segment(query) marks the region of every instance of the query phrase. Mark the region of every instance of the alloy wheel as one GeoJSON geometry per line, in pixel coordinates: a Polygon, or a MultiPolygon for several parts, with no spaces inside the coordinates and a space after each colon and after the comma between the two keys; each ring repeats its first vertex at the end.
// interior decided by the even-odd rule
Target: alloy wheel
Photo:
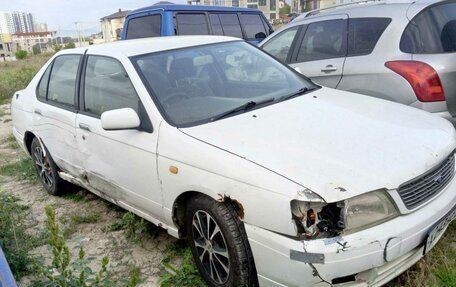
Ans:
{"type": "Polygon", "coordinates": [[[225,239],[217,223],[206,211],[199,210],[194,213],[192,224],[193,239],[198,255],[198,257],[205,270],[217,284],[222,284],[227,281],[230,273],[230,259],[225,239]]]}
{"type": "Polygon", "coordinates": [[[50,188],[52,187],[54,181],[53,180],[53,174],[49,162],[47,158],[44,154],[42,149],[43,148],[39,146],[35,148],[34,153],[34,159],[38,170],[39,176],[43,184],[50,188]]]}

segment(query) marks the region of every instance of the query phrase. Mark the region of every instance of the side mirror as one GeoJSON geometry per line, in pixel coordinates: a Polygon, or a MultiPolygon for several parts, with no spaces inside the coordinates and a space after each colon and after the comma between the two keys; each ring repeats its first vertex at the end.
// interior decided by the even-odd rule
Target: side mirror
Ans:
{"type": "Polygon", "coordinates": [[[265,39],[267,37],[265,33],[264,32],[260,32],[256,34],[255,35],[255,39],[265,39]]]}
{"type": "Polygon", "coordinates": [[[101,116],[101,122],[103,130],[116,130],[135,129],[139,127],[141,123],[140,119],[137,113],[133,109],[129,108],[123,108],[121,109],[117,109],[104,112],[101,116]]]}

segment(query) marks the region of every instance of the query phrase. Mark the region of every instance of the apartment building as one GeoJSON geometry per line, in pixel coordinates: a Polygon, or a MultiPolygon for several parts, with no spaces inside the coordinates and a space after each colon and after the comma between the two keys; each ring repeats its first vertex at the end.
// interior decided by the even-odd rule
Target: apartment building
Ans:
{"type": "Polygon", "coordinates": [[[47,52],[52,51],[52,40],[56,32],[30,32],[26,33],[18,32],[11,35],[12,38],[13,48],[14,51],[20,50],[24,50],[32,54],[34,48],[39,50],[41,52],[47,52]]]}
{"type": "Polygon", "coordinates": [[[118,11],[110,15],[104,17],[100,19],[102,32],[104,41],[107,42],[111,42],[120,39],[122,29],[127,15],[130,10],[123,11],[119,8],[118,11]]]}

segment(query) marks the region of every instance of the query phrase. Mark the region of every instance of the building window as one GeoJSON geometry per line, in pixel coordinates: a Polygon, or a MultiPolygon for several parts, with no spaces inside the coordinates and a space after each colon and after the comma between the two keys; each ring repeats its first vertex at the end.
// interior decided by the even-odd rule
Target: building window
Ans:
{"type": "MultiPolygon", "coordinates": [[[[275,11],[277,7],[277,3],[276,0],[270,0],[270,11],[275,11]]],[[[275,19],[275,15],[274,14],[274,18],[272,17],[272,13],[270,17],[272,19],[275,19]]]]}
{"type": "Polygon", "coordinates": [[[249,4],[248,3],[247,8],[251,8],[258,9],[258,5],[256,4],[249,4]]]}
{"type": "Polygon", "coordinates": [[[266,0],[258,0],[258,5],[261,6],[266,6],[266,0]]]}

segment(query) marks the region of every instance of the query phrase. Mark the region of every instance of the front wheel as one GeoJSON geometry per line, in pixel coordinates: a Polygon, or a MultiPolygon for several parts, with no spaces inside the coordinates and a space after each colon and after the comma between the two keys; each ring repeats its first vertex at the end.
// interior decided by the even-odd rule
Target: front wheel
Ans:
{"type": "Polygon", "coordinates": [[[33,161],[39,178],[43,186],[49,194],[54,195],[58,195],[62,193],[63,187],[63,183],[62,179],[58,176],[58,169],[53,160],[49,152],[45,147],[40,144],[39,140],[35,137],[32,142],[31,151],[33,161]]]}
{"type": "Polygon", "coordinates": [[[191,199],[187,206],[185,223],[190,246],[197,266],[202,276],[209,286],[258,286],[256,271],[251,251],[243,224],[239,218],[234,206],[229,203],[222,203],[214,200],[206,196],[198,196],[191,199]]]}

